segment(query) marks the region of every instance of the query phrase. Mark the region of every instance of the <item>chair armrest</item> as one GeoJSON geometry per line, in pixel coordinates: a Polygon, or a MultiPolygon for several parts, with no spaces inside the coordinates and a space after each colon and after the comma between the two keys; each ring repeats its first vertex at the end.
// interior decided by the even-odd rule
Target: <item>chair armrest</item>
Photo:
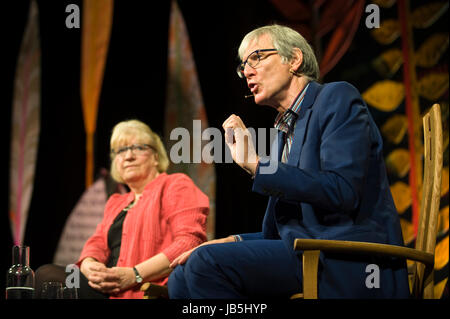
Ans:
{"type": "Polygon", "coordinates": [[[330,240],[308,239],[295,239],[294,244],[294,250],[300,250],[304,251],[309,250],[318,250],[326,252],[357,254],[368,254],[366,253],[375,254],[380,256],[393,257],[399,257],[417,261],[429,266],[434,266],[434,255],[429,253],[410,248],[385,244],[349,241],[330,240]]]}
{"type": "Polygon", "coordinates": [[[426,273],[430,273],[434,265],[434,255],[429,253],[410,248],[392,245],[374,243],[350,241],[329,240],[309,239],[295,239],[294,244],[294,250],[303,251],[303,299],[317,299],[318,295],[318,277],[317,279],[318,270],[319,256],[321,251],[326,252],[350,254],[366,254],[390,257],[398,257],[417,261],[424,264],[426,273]]]}
{"type": "Polygon", "coordinates": [[[168,290],[167,286],[163,285],[159,285],[152,283],[148,282],[143,284],[142,285],[140,289],[142,291],[144,291],[144,299],[153,299],[164,298],[168,299],[169,298],[168,294],[168,290]]]}

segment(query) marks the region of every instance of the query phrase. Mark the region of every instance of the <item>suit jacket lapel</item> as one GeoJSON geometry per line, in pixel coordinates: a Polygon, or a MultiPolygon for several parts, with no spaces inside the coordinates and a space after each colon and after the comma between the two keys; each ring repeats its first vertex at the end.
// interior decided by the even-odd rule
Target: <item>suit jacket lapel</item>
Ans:
{"type": "Polygon", "coordinates": [[[298,118],[295,125],[294,136],[288,160],[288,165],[294,166],[298,165],[303,144],[304,144],[305,135],[311,114],[312,114],[312,107],[318,93],[321,90],[322,86],[316,82],[311,82],[305,95],[299,114],[298,118]]]}
{"type": "Polygon", "coordinates": [[[278,145],[277,154],[278,154],[277,161],[281,161],[282,157],[283,150],[284,146],[284,132],[280,131],[278,131],[277,138],[277,143],[278,141],[277,147],[278,145]]]}
{"type": "Polygon", "coordinates": [[[298,164],[302,148],[304,141],[306,129],[310,118],[311,113],[312,109],[302,109],[299,117],[297,120],[294,132],[294,136],[291,148],[289,155],[287,164],[293,166],[297,166],[298,164]]]}

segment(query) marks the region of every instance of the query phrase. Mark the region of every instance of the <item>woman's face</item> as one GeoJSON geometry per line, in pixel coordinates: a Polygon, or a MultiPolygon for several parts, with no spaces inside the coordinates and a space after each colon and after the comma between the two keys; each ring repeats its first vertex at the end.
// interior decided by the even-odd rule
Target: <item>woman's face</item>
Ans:
{"type": "Polygon", "coordinates": [[[144,143],[136,138],[130,138],[117,147],[116,150],[134,145],[139,146],[132,149],[128,149],[116,155],[114,159],[117,171],[121,178],[126,184],[145,183],[155,178],[158,174],[157,165],[158,167],[158,155],[152,148],[145,146],[144,143]]]}

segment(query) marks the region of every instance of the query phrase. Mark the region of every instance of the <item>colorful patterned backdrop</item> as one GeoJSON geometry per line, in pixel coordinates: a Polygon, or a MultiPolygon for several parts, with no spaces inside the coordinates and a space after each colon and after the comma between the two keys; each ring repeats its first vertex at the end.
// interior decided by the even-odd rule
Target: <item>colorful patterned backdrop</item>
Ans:
{"type": "Polygon", "coordinates": [[[302,34],[313,46],[319,61],[323,82],[348,81],[360,90],[383,136],[385,160],[394,201],[399,214],[405,243],[410,247],[414,247],[421,196],[423,140],[422,117],[435,102],[441,105],[444,139],[444,157],[438,230],[435,258],[435,298],[448,297],[449,221],[448,196],[449,184],[449,163],[448,146],[449,136],[448,119],[449,115],[448,92],[449,83],[448,66],[448,1],[402,0],[351,1],[331,0],[316,1],[296,0],[270,0],[282,16],[277,22],[291,26],[302,34]],[[377,16],[373,16],[374,11],[366,9],[374,3],[378,9],[377,16]],[[380,23],[378,28],[370,28],[377,17],[380,23]]]}

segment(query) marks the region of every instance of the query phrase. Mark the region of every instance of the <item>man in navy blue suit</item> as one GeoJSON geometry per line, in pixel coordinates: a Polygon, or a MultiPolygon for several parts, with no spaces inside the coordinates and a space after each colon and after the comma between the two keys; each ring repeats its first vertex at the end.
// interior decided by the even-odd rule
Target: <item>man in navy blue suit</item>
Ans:
{"type": "MultiPolygon", "coordinates": [[[[336,82],[322,85],[316,82],[319,77],[319,68],[312,49],[302,36],[290,28],[278,25],[272,25],[255,29],[244,37],[239,48],[239,56],[243,62],[238,67],[238,75],[246,80],[256,104],[271,106],[279,112],[274,125],[279,130],[277,156],[267,159],[258,157],[250,138],[244,142],[246,127],[238,116],[232,114],[223,124],[226,142],[235,162],[254,177],[253,191],[270,196],[260,233],[242,234],[210,241],[176,258],[170,265],[175,268],[169,278],[168,286],[170,298],[222,298],[287,297],[302,290],[301,259],[293,249],[294,238],[335,239],[403,245],[400,223],[390,191],[383,159],[382,138],[359,92],[347,82],[336,82]]],[[[407,298],[409,293],[405,260],[389,259],[343,257],[330,254],[320,254],[318,294],[320,298],[407,298]],[[369,265],[379,267],[379,286],[367,285],[366,280],[369,275],[366,270],[369,265]]]]}

